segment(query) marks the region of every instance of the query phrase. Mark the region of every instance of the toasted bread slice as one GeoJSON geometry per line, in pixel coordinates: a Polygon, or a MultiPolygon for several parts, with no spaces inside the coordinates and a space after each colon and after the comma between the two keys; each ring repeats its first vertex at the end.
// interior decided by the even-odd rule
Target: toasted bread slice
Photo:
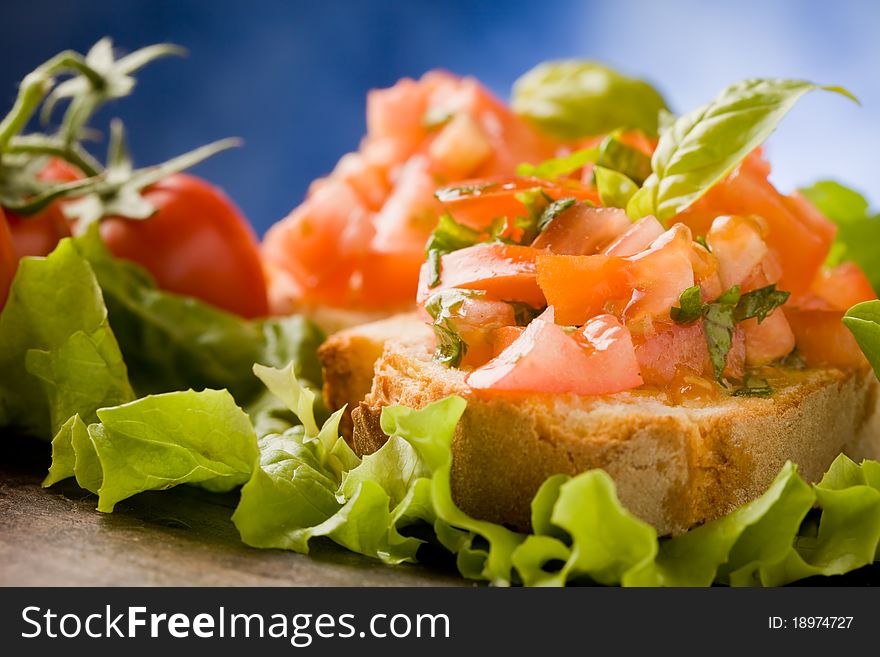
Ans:
{"type": "Polygon", "coordinates": [[[317,352],[323,366],[324,396],[329,408],[336,409],[345,406],[347,410],[340,423],[340,431],[346,439],[351,440],[352,434],[351,413],[371,390],[375,363],[382,357],[386,342],[404,340],[417,344],[428,344],[433,338],[433,331],[414,313],[395,315],[391,318],[344,329],[330,336],[317,352]]]}
{"type": "Polygon", "coordinates": [[[607,396],[539,395],[512,398],[477,394],[466,385],[464,371],[444,367],[432,360],[433,342],[430,330],[411,316],[356,328],[333,337],[322,350],[329,404],[350,403],[367,387],[368,365],[374,365],[371,388],[353,412],[353,446],[361,455],[377,450],[386,439],[378,424],[382,407],[396,403],[418,408],[453,393],[469,400],[453,444],[452,493],[457,504],[470,515],[526,531],[530,526],[530,500],[546,478],[557,473],[573,474],[601,467],[614,478],[622,504],[663,534],[676,534],[729,512],[763,493],[787,460],[793,461],[807,481],[817,481],[841,451],[856,459],[880,456],[880,421],[877,413],[878,385],[872,372],[819,369],[791,372],[774,384],[774,394],[768,399],[724,396],[713,402],[668,403],[662,393],[639,390],[607,396]]]}

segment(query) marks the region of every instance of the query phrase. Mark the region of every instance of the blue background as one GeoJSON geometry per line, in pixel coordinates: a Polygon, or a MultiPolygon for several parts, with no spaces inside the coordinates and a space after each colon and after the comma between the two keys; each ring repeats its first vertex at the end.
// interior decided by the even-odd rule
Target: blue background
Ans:
{"type": "Polygon", "coordinates": [[[481,1],[200,2],[193,0],[131,2],[26,0],[5,3],[0,13],[0,99],[7,108],[14,98],[16,82],[28,71],[64,47],[84,51],[101,36],[108,35],[125,51],[164,40],[182,44],[191,51],[187,59],[159,61],[141,72],[136,95],[112,106],[98,120],[119,116],[125,121],[137,164],[151,164],[228,134],[244,137],[245,148],[221,154],[196,170],[227,190],[261,232],[299,203],[311,179],[328,172],[343,153],[356,148],[364,129],[364,100],[367,90],[438,67],[476,76],[505,98],[515,78],[535,64],[549,58],[582,57],[599,59],[656,83],[674,109],[684,111],[709,99],[727,83],[749,76],[788,76],[847,86],[863,100],[861,109],[837,96],[815,94],[795,109],[769,144],[775,179],[784,189],[829,175],[854,185],[876,202],[880,197],[877,168],[880,150],[880,3],[800,1],[677,2],[481,1]]]}

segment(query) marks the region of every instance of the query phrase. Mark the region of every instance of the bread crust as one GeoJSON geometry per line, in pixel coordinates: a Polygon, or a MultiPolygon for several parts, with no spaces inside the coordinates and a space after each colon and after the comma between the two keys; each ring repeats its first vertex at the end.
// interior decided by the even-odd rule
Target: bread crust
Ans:
{"type": "MultiPolygon", "coordinates": [[[[379,425],[382,407],[396,403],[418,408],[450,394],[458,394],[469,401],[453,441],[452,493],[457,504],[468,514],[526,532],[530,527],[530,500],[546,478],[559,473],[573,475],[589,469],[602,468],[614,478],[621,501],[634,514],[653,525],[661,535],[674,534],[726,514],[763,493],[788,459],[797,464],[799,473],[808,481],[817,482],[841,451],[856,459],[880,457],[877,405],[879,385],[870,370],[848,371],[821,369],[791,372],[768,399],[722,396],[718,401],[671,405],[661,395],[640,390],[595,398],[574,395],[486,396],[469,389],[460,370],[448,369],[431,360],[432,342],[424,333],[411,332],[400,339],[385,337],[369,391],[353,412],[353,448],[362,455],[377,450],[386,438],[379,425]]],[[[343,377],[342,358],[338,352],[330,361],[335,381],[343,377]]],[[[361,371],[357,390],[349,389],[351,395],[363,389],[365,379],[361,371]]]]}

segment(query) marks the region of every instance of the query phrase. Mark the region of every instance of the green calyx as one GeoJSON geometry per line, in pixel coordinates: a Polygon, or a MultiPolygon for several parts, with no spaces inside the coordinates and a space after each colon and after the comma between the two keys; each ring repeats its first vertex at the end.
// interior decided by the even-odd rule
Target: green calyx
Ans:
{"type": "Polygon", "coordinates": [[[133,169],[124,142],[122,124],[117,120],[112,121],[110,145],[106,167],[91,155],[81,143],[89,132],[88,123],[97,111],[108,102],[130,95],[136,85],[134,73],[152,61],[163,57],[185,55],[185,50],[173,44],[151,45],[118,58],[114,55],[112,40],[105,38],[98,41],[85,55],[67,50],[47,61],[25,77],[11,111],[0,123],[0,206],[22,216],[34,215],[61,198],[77,198],[64,209],[68,217],[78,219],[77,229],[79,233],[104,216],[120,216],[133,219],[145,219],[156,211],[140,194],[143,189],[174,173],[184,170],[221,151],[239,144],[238,140],[222,140],[199,148],[161,164],[137,170],[133,169]],[[44,181],[39,176],[51,159],[62,159],[83,174],[83,178],[72,182],[44,181]],[[59,102],[69,100],[57,131],[21,134],[38,110],[42,124],[47,126],[59,102]]]}

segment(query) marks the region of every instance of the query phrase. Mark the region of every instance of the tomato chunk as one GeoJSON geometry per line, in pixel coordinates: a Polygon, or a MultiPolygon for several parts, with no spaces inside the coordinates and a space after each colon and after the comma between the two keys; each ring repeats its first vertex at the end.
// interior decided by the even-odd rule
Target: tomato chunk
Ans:
{"type": "Polygon", "coordinates": [[[564,325],[582,325],[590,318],[606,311],[606,304],[614,300],[621,301],[629,297],[627,264],[623,259],[604,255],[579,256],[557,255],[539,255],[537,259],[537,281],[549,304],[555,308],[557,321],[564,325]]]}
{"type": "Polygon", "coordinates": [[[620,257],[632,256],[646,249],[666,231],[661,224],[655,217],[649,215],[631,226],[615,241],[605,249],[605,254],[620,257]]]}
{"type": "Polygon", "coordinates": [[[624,211],[616,208],[597,208],[584,204],[576,204],[554,218],[532,244],[534,248],[546,249],[556,254],[573,255],[592,255],[598,253],[633,225],[624,211]]]}
{"type": "Polygon", "coordinates": [[[756,318],[741,323],[745,338],[745,358],[747,366],[752,367],[766,365],[787,356],[795,348],[795,337],[785,316],[781,309],[776,309],[759,324],[756,318]]]}
{"type": "Polygon", "coordinates": [[[573,338],[552,322],[552,312],[533,320],[518,338],[496,358],[468,375],[467,382],[474,390],[501,393],[573,393],[583,395],[610,394],[641,385],[641,381],[628,332],[613,317],[605,316],[596,319],[595,325],[588,324],[578,339],[573,338]]]}
{"type": "Polygon", "coordinates": [[[530,247],[497,243],[482,243],[441,256],[441,276],[439,285],[431,288],[429,282],[431,278],[430,263],[426,262],[421,268],[417,301],[422,304],[432,293],[442,289],[453,288],[473,289],[486,291],[486,298],[492,300],[524,302],[534,307],[544,307],[545,301],[536,279],[536,258],[541,252],[530,247]]]}
{"type": "Polygon", "coordinates": [[[855,304],[878,298],[870,282],[860,267],[856,263],[846,262],[833,268],[820,270],[811,287],[810,292],[826,304],[828,309],[841,310],[846,311],[855,304]]]}
{"type": "Polygon", "coordinates": [[[843,311],[806,310],[802,311],[785,308],[785,314],[795,338],[798,353],[802,356],[809,367],[830,366],[844,368],[855,368],[865,366],[867,362],[854,337],[842,322],[843,311]]]}
{"type": "Polygon", "coordinates": [[[628,320],[647,315],[667,317],[670,308],[678,303],[681,292],[694,285],[694,273],[691,261],[692,243],[690,230],[686,226],[679,224],[674,226],[657,238],[647,250],[626,258],[631,285],[634,290],[630,302],[622,313],[628,320]]]}
{"type": "Polygon", "coordinates": [[[598,194],[594,189],[573,181],[563,181],[556,183],[531,177],[501,178],[497,177],[463,181],[452,186],[438,190],[438,194],[446,210],[459,222],[478,230],[487,228],[495,218],[504,216],[510,219],[527,216],[529,210],[517,197],[520,193],[534,189],[540,189],[551,199],[573,198],[579,201],[589,201],[595,204],[599,203],[598,194]]]}

